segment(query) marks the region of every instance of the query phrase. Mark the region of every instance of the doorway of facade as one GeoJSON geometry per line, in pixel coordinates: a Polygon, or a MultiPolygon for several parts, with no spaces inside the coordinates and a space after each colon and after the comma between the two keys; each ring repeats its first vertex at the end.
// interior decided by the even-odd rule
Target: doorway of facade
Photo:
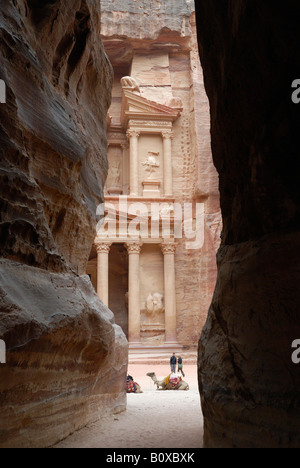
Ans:
{"type": "Polygon", "coordinates": [[[122,329],[128,340],[128,255],[126,247],[122,244],[112,244],[109,257],[109,309],[114,312],[116,322],[122,329]]]}

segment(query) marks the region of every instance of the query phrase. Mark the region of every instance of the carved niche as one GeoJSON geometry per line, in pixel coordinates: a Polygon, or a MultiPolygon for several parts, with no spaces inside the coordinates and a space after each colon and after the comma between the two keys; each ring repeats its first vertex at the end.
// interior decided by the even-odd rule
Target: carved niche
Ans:
{"type": "Polygon", "coordinates": [[[108,194],[119,194],[119,195],[123,193],[123,151],[121,146],[109,146],[108,152],[109,168],[108,176],[106,185],[108,194]]]}
{"type": "Polygon", "coordinates": [[[145,311],[143,317],[141,330],[142,334],[142,342],[144,342],[151,346],[163,344],[165,339],[164,308],[164,299],[163,294],[157,292],[155,293],[149,293],[149,294],[145,302],[145,311]]]}
{"type": "Polygon", "coordinates": [[[160,154],[159,152],[148,152],[147,158],[145,160],[142,164],[145,168],[145,171],[149,173],[148,179],[151,179],[153,174],[155,174],[156,170],[156,169],[160,167],[160,163],[158,159],[158,158],[160,154]]]}
{"type": "Polygon", "coordinates": [[[146,300],[146,313],[152,316],[156,316],[164,311],[163,299],[163,295],[159,293],[149,293],[149,294],[146,300]]]}

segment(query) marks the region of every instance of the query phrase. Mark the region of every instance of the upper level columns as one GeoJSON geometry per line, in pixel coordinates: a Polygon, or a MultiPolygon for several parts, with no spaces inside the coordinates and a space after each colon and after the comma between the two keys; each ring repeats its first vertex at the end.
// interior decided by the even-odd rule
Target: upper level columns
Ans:
{"type": "Polygon", "coordinates": [[[139,129],[134,129],[130,128],[127,132],[127,136],[129,140],[130,150],[130,196],[138,198],[140,190],[139,169],[141,155],[139,155],[139,137],[142,131],[146,136],[153,132],[153,135],[160,133],[163,141],[163,168],[164,190],[164,197],[173,197],[173,181],[172,158],[172,140],[174,135],[171,129],[166,128],[158,131],[158,129],[153,123],[153,129],[149,127],[142,128],[142,124],[139,129]]]}
{"type": "Polygon", "coordinates": [[[139,131],[131,129],[127,131],[127,135],[129,139],[130,145],[130,196],[135,196],[135,197],[139,195],[139,164],[138,143],[138,139],[140,135],[139,131]]]}
{"type": "Polygon", "coordinates": [[[164,193],[166,197],[173,197],[173,183],[172,160],[172,146],[173,132],[170,130],[164,130],[162,133],[163,142],[164,158],[164,193]]]}

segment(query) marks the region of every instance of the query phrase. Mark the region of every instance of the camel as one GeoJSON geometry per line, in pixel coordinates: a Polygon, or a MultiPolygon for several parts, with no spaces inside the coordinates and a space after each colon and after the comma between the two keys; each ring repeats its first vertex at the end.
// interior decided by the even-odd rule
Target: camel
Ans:
{"type": "Polygon", "coordinates": [[[140,385],[136,382],[135,383],[134,379],[130,376],[129,375],[130,379],[127,379],[126,384],[126,389],[127,393],[143,393],[143,392],[140,385]],[[133,390],[135,386],[135,390],[133,392],[133,390]]]}
{"type": "Polygon", "coordinates": [[[137,382],[135,382],[136,388],[135,394],[136,393],[143,393],[143,392],[140,386],[137,382]]]}
{"type": "Polygon", "coordinates": [[[157,390],[185,390],[185,391],[189,390],[189,386],[188,383],[182,380],[180,380],[180,382],[177,386],[173,387],[172,387],[170,383],[166,384],[166,380],[168,379],[164,379],[159,381],[156,376],[154,372],[150,372],[152,373],[147,373],[147,377],[148,376],[152,379],[154,383],[157,387],[157,390]]]}

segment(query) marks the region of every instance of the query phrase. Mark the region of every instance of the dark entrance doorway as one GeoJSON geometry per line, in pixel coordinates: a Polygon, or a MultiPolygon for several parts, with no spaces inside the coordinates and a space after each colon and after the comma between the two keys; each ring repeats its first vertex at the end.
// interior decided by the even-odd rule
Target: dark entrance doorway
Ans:
{"type": "Polygon", "coordinates": [[[116,322],[123,330],[128,340],[128,265],[128,255],[127,250],[123,244],[112,244],[109,257],[109,307],[114,313],[116,322]]]}

